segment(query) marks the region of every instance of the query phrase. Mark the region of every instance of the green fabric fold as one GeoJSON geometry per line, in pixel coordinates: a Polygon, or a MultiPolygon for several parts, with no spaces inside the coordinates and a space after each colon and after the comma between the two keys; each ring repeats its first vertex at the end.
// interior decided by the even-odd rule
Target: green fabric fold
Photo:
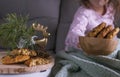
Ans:
{"type": "Polygon", "coordinates": [[[84,53],[82,53],[84,52],[77,49],[71,48],[70,47],[69,52],[64,51],[64,50],[59,52],[58,54],[57,52],[56,58],[56,62],[54,67],[53,67],[51,75],[53,75],[50,77],[120,77],[120,59],[119,61],[120,52],[118,52],[118,59],[107,57],[109,56],[89,56],[84,53]]]}

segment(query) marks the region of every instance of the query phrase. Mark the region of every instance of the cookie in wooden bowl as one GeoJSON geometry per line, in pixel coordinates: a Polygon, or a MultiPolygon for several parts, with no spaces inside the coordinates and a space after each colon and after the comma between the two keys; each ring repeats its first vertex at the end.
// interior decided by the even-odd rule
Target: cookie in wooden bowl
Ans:
{"type": "Polygon", "coordinates": [[[112,53],[116,48],[118,44],[118,40],[113,38],[117,38],[116,37],[120,30],[117,26],[117,28],[113,28],[112,25],[108,25],[108,26],[104,23],[102,23],[89,32],[88,33],[86,36],[80,36],[79,38],[79,42],[78,46],[82,48],[84,52],[85,51],[87,54],[96,55],[108,55],[112,53]]]}

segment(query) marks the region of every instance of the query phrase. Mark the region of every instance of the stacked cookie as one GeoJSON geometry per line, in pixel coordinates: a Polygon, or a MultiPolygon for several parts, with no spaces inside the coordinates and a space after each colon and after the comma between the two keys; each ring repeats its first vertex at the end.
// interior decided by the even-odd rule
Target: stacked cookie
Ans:
{"type": "Polygon", "coordinates": [[[87,33],[89,34],[85,35],[88,37],[95,37],[102,38],[111,39],[115,37],[118,33],[120,31],[119,27],[115,28],[112,27],[112,25],[108,25],[107,27],[106,23],[102,22],[104,23],[102,23],[96,27],[94,28],[92,28],[94,29],[87,33]]]}
{"type": "Polygon", "coordinates": [[[2,65],[3,64],[21,64],[19,63],[24,64],[30,67],[33,66],[46,64],[50,63],[50,59],[48,58],[51,57],[47,55],[49,54],[41,52],[41,56],[39,55],[38,54],[38,53],[33,50],[25,49],[15,49],[12,51],[7,55],[1,58],[2,65]]]}

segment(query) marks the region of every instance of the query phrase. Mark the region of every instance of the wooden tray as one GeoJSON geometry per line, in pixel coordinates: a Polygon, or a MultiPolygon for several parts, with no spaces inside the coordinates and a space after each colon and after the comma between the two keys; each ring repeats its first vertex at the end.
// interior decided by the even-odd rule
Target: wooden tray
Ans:
{"type": "MultiPolygon", "coordinates": [[[[44,71],[53,67],[54,63],[54,59],[52,56],[51,61],[51,63],[44,65],[38,65],[33,67],[29,67],[25,65],[21,64],[7,65],[3,65],[0,61],[0,74],[17,74],[30,73],[37,72],[44,71]]],[[[0,58],[6,55],[6,53],[4,52],[0,52],[0,58]]]]}

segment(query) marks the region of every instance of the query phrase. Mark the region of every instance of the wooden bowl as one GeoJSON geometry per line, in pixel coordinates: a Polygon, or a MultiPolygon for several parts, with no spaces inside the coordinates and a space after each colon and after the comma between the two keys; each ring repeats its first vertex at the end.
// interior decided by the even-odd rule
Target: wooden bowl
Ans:
{"type": "Polygon", "coordinates": [[[79,43],[82,49],[82,50],[88,54],[93,55],[108,55],[112,53],[116,48],[118,44],[118,40],[110,39],[96,38],[92,37],[88,37],[80,36],[79,39],[79,43]]]}

